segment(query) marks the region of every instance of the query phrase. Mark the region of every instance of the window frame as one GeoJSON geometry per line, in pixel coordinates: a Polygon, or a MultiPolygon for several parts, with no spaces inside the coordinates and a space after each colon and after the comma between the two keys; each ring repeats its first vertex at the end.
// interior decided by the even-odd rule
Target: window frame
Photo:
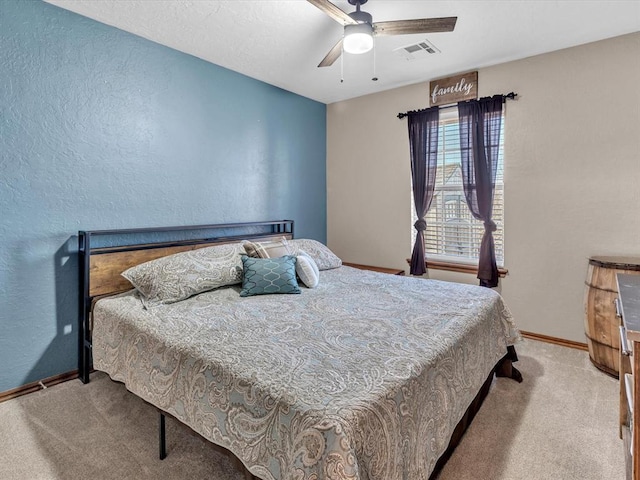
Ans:
{"type": "MultiPolygon", "coordinates": [[[[479,257],[472,258],[468,257],[429,253],[425,242],[425,257],[429,268],[443,270],[466,273],[477,273],[479,257]]],[[[504,259],[504,240],[505,236],[504,221],[505,206],[504,201],[504,137],[505,111],[502,115],[502,128],[500,140],[502,172],[497,172],[496,181],[496,189],[494,193],[494,200],[496,193],[501,194],[502,211],[499,219],[494,218],[500,233],[496,236],[499,241],[501,256],[497,256],[497,263],[499,275],[503,277],[508,274],[504,259]]],[[[458,110],[456,105],[445,110],[441,108],[439,124],[440,128],[444,128],[444,124],[458,123],[458,110]]],[[[450,185],[442,184],[436,186],[432,203],[429,213],[433,208],[439,192],[454,192],[464,197],[464,191],[462,185],[450,185]]],[[[412,194],[411,198],[412,214],[412,224],[417,220],[412,194]]],[[[441,170],[447,162],[439,159],[438,164],[439,174],[445,175],[441,170]]],[[[412,240],[411,244],[412,250],[415,242],[415,230],[412,226],[412,240]]],[[[478,222],[469,211],[465,201],[463,200],[464,205],[473,221],[478,222]]],[[[444,143],[444,132],[440,131],[439,135],[444,143]]],[[[437,223],[444,227],[446,220],[437,223]]],[[[439,147],[439,158],[442,151],[440,142],[439,147]]],[[[427,221],[427,228],[434,222],[427,221]]],[[[443,217],[445,212],[445,207],[443,202],[443,217]]],[[[471,229],[469,234],[474,235],[471,229]]],[[[447,181],[444,177],[439,179],[447,181]]],[[[445,235],[443,231],[442,238],[445,235]]],[[[494,209],[496,204],[494,201],[494,209]]]]}

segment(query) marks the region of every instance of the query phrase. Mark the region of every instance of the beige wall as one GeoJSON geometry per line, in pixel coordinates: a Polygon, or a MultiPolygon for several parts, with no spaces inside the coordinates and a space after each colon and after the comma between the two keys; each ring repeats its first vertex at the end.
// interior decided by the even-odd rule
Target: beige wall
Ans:
{"type": "MultiPolygon", "coordinates": [[[[479,70],[479,96],[516,91],[519,99],[507,103],[505,130],[505,266],[510,270],[499,286],[521,329],[580,342],[585,342],[583,297],[588,258],[593,255],[640,255],[640,33],[636,33],[479,70]]],[[[410,175],[407,122],[396,118],[397,112],[428,106],[428,82],[328,105],[327,119],[328,246],[346,261],[405,269],[411,246],[410,175]]],[[[475,276],[431,270],[430,278],[475,283],[475,276]]]]}

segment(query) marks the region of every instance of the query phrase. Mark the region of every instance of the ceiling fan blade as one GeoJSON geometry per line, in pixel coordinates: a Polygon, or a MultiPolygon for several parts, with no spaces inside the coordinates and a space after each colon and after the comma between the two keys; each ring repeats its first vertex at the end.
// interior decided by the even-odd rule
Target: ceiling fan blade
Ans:
{"type": "Polygon", "coordinates": [[[322,61],[320,63],[317,67],[324,67],[331,66],[340,56],[342,52],[342,47],[343,39],[341,38],[332,48],[322,61]]]}
{"type": "Polygon", "coordinates": [[[377,22],[373,24],[374,31],[374,35],[381,36],[428,33],[449,32],[454,30],[457,19],[457,17],[444,17],[442,18],[433,18],[405,20],[377,22]]]}
{"type": "Polygon", "coordinates": [[[357,22],[353,19],[345,12],[336,6],[328,0],[306,0],[310,3],[315,6],[337,22],[343,25],[356,24],[357,22]]]}

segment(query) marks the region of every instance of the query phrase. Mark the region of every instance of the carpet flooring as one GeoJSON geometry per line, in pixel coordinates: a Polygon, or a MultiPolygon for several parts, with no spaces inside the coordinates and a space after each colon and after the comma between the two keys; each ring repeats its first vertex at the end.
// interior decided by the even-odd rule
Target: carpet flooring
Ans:
{"type": "MultiPolygon", "coordinates": [[[[458,447],[439,475],[437,480],[624,480],[624,458],[622,442],[618,437],[618,388],[616,380],[600,372],[591,365],[586,352],[525,339],[517,348],[520,359],[517,366],[525,378],[522,384],[503,378],[496,379],[484,404],[458,447]]],[[[0,403],[0,479],[15,480],[133,479],[246,480],[240,464],[223,450],[206,441],[175,420],[167,418],[167,438],[168,458],[158,461],[158,416],[155,409],[127,391],[122,384],[111,381],[105,374],[96,372],[88,386],[74,380],[21,397],[0,403]]]]}

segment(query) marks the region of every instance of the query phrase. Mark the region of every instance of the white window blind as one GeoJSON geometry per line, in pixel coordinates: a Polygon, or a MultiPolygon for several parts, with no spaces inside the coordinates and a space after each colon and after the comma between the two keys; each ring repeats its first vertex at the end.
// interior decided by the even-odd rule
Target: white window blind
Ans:
{"type": "MultiPolygon", "coordinates": [[[[459,130],[456,107],[446,112],[441,111],[438,152],[437,177],[433,200],[429,211],[426,216],[427,228],[425,232],[425,251],[427,259],[467,263],[477,263],[479,256],[479,249],[484,230],[483,223],[473,217],[465,201],[461,171],[461,158],[459,140],[459,130]]],[[[498,167],[496,174],[492,220],[496,223],[497,229],[493,234],[498,267],[504,266],[504,179],[503,175],[504,153],[504,115],[503,115],[500,139],[498,167]]],[[[412,199],[412,210],[413,224],[417,219],[412,199]]],[[[415,229],[412,228],[412,237],[415,242],[415,229]]]]}

